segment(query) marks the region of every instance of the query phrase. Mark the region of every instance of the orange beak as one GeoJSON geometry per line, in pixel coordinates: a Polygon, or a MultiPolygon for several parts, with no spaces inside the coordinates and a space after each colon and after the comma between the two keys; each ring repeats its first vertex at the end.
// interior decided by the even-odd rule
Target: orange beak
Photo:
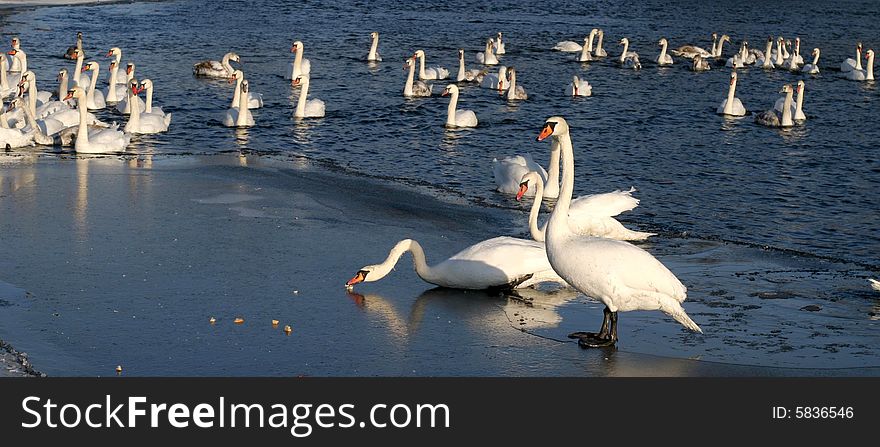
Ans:
{"type": "Polygon", "coordinates": [[[106,57],[112,57],[113,55],[112,51],[108,51],[106,55],[106,57]]]}
{"type": "Polygon", "coordinates": [[[64,101],[68,100],[73,98],[73,90],[69,91],[63,100],[64,101]]]}
{"type": "Polygon", "coordinates": [[[292,85],[296,86],[300,84],[300,82],[301,82],[299,78],[297,78],[293,80],[292,85]]]}
{"type": "Polygon", "coordinates": [[[520,184],[520,185],[516,198],[517,201],[521,201],[522,198],[527,191],[528,189],[528,182],[524,182],[520,184]]]}
{"type": "Polygon", "coordinates": [[[544,127],[536,139],[538,140],[536,141],[542,141],[552,134],[553,130],[550,125],[545,125],[544,127]]]}
{"type": "Polygon", "coordinates": [[[236,80],[236,76],[234,75],[228,79],[228,83],[231,84],[236,80]]]}
{"type": "Polygon", "coordinates": [[[14,55],[16,54],[16,50],[12,50],[6,53],[9,55],[14,55]]]}
{"type": "Polygon", "coordinates": [[[498,86],[498,90],[500,95],[503,91],[503,80],[499,79],[498,86]]]}
{"type": "Polygon", "coordinates": [[[90,69],[90,66],[89,65],[85,65],[87,66],[82,67],[81,72],[84,72],[90,69]]]}
{"type": "Polygon", "coordinates": [[[131,74],[132,68],[131,66],[127,66],[126,69],[126,75],[131,74]]]}
{"type": "Polygon", "coordinates": [[[353,286],[353,285],[364,281],[366,276],[362,271],[359,271],[356,275],[356,276],[346,282],[346,286],[353,286]]]}
{"type": "Polygon", "coordinates": [[[293,53],[297,52],[297,46],[292,46],[291,48],[291,52],[293,53]]]}

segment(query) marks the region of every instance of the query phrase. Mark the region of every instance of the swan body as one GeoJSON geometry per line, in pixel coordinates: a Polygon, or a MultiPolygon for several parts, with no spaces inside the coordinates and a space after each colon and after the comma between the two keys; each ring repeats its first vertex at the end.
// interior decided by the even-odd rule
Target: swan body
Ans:
{"type": "MultiPolygon", "coordinates": [[[[804,91],[805,84],[803,80],[799,80],[795,89],[797,94],[796,104],[790,104],[791,112],[793,119],[801,121],[807,119],[803,111],[804,91]]],[[[774,106],[775,111],[782,113],[786,97],[784,96],[777,100],[774,106]]]]}
{"type": "Polygon", "coordinates": [[[240,62],[240,58],[235,52],[229,52],[224,55],[221,61],[209,60],[204,60],[193,65],[193,74],[196,76],[219,78],[229,78],[233,75],[234,70],[230,63],[230,61],[240,62]]]}
{"type": "Polygon", "coordinates": [[[668,42],[666,38],[662,38],[658,41],[658,45],[662,48],[660,53],[655,61],[657,64],[663,66],[668,65],[672,65],[674,62],[671,55],[667,54],[668,42]]]}
{"type": "Polygon", "coordinates": [[[22,98],[15,98],[10,105],[10,109],[19,109],[23,110],[26,120],[27,125],[22,128],[10,129],[0,127],[0,148],[15,148],[34,145],[34,144],[49,145],[53,144],[53,139],[45,134],[37,123],[36,119],[22,98]]]}
{"type": "Polygon", "coordinates": [[[600,29],[598,31],[598,38],[595,50],[593,55],[596,57],[607,57],[607,53],[604,49],[602,45],[603,45],[604,35],[604,30],[600,29]]]}
{"type": "Polygon", "coordinates": [[[785,94],[781,115],[777,114],[775,109],[768,110],[755,116],[755,122],[768,127],[790,127],[794,125],[792,118],[792,108],[791,110],[793,90],[791,85],[786,84],[780,92],[785,94]]]}
{"type": "Polygon", "coordinates": [[[705,71],[709,71],[711,67],[710,66],[708,59],[704,58],[700,55],[694,56],[692,61],[691,70],[697,72],[705,71]]]}
{"type": "Polygon", "coordinates": [[[552,49],[552,50],[564,52],[579,52],[583,50],[583,46],[573,41],[559,41],[552,49]]]}
{"type": "Polygon", "coordinates": [[[818,62],[821,52],[819,48],[814,48],[812,52],[813,58],[812,62],[803,66],[801,70],[802,73],[811,74],[819,74],[820,70],[819,69],[818,62]]]}
{"type": "Polygon", "coordinates": [[[495,51],[496,55],[501,55],[506,54],[506,47],[504,42],[502,38],[502,32],[498,32],[495,41],[495,51]]]}
{"type": "MultiPolygon", "coordinates": [[[[635,208],[639,204],[639,200],[631,196],[635,188],[625,191],[616,190],[612,192],[578,197],[571,202],[569,213],[569,225],[574,233],[584,236],[601,237],[618,240],[644,240],[656,234],[630,230],[625,227],[613,217],[635,208]]],[[[534,241],[545,242],[546,224],[539,228],[537,222],[543,196],[543,181],[537,172],[531,171],[522,176],[517,197],[518,201],[530,191],[534,189],[534,200],[530,210],[529,221],[530,232],[534,241]],[[529,184],[535,185],[530,189],[529,184]]]]}
{"type": "Polygon", "coordinates": [[[498,90],[500,92],[507,88],[507,72],[508,68],[505,66],[500,66],[498,73],[489,73],[484,76],[480,87],[498,90]]]}
{"type": "Polygon", "coordinates": [[[247,102],[249,85],[247,80],[242,80],[239,86],[241,93],[239,97],[239,102],[238,107],[231,107],[227,110],[223,120],[223,125],[227,127],[250,127],[256,125],[252,114],[247,106],[247,102]]]}
{"type": "Polygon", "coordinates": [[[378,52],[378,48],[379,34],[378,32],[371,32],[371,46],[367,56],[366,55],[366,60],[372,62],[377,62],[382,61],[382,59],[378,52]]]}
{"type": "MultiPolygon", "coordinates": [[[[541,191],[548,178],[548,173],[536,162],[535,162],[530,154],[525,154],[506,157],[501,160],[493,159],[493,173],[497,191],[505,194],[516,195],[520,190],[520,185],[522,177],[530,172],[534,172],[536,177],[541,180],[541,191]]],[[[532,188],[527,195],[534,196],[537,189],[532,188]]],[[[557,196],[558,194],[558,161],[556,163],[557,175],[556,181],[557,185],[557,196]]],[[[558,152],[550,157],[555,157],[558,159],[558,152]]]]}
{"type": "Polygon", "coordinates": [[[844,74],[857,69],[860,70],[862,69],[861,62],[862,42],[859,42],[856,47],[856,59],[848,58],[841,63],[840,70],[844,74]]]}
{"type": "Polygon", "coordinates": [[[102,153],[119,152],[124,151],[131,139],[131,135],[118,130],[115,126],[99,130],[93,130],[90,132],[87,122],[88,118],[86,107],[81,106],[86,103],[86,93],[82,87],[76,86],[70,91],[65,99],[75,98],[78,104],[77,108],[80,114],[80,116],[74,149],[79,153],[102,153]]]}
{"type": "Polygon", "coordinates": [[[716,113],[724,115],[737,116],[743,116],[746,114],[746,110],[739,98],[735,97],[735,93],[737,80],[737,75],[735,71],[732,71],[730,77],[730,83],[727,97],[717,109],[716,113]]]}
{"type": "Polygon", "coordinates": [[[571,83],[567,86],[566,91],[566,96],[591,96],[592,92],[592,87],[586,79],[580,79],[576,74],[573,78],[571,83]]]}
{"type": "Polygon", "coordinates": [[[871,287],[875,290],[880,291],[880,281],[873,279],[868,279],[869,283],[870,281],[871,287]]]}
{"type": "Polygon", "coordinates": [[[487,72],[485,70],[473,69],[467,70],[465,67],[464,49],[459,49],[459,69],[456,78],[456,82],[481,82],[487,72]]]}
{"type": "Polygon", "coordinates": [[[635,52],[628,51],[629,46],[629,42],[627,38],[622,38],[620,44],[624,46],[624,48],[619,58],[619,64],[624,68],[630,68],[636,70],[642,69],[640,64],[638,54],[635,52]]]}
{"type": "Polygon", "coordinates": [[[310,77],[302,75],[295,80],[294,81],[294,85],[300,85],[302,86],[296,109],[294,115],[297,118],[317,118],[325,116],[325,102],[319,99],[308,99],[308,93],[310,77]]]}
{"type": "Polygon", "coordinates": [[[476,115],[472,110],[457,110],[457,106],[459,94],[459,89],[457,85],[453,84],[448,84],[441,96],[450,96],[450,100],[447,111],[446,127],[455,128],[476,127],[478,123],[476,115]]]}
{"type": "Polygon", "coordinates": [[[125,133],[138,134],[153,134],[167,131],[171,120],[171,114],[161,116],[157,114],[147,114],[143,113],[137,103],[133,101],[133,97],[138,95],[141,90],[136,80],[133,79],[128,86],[128,91],[129,101],[132,105],[132,110],[129,116],[129,120],[124,128],[125,133]]]}
{"type": "Polygon", "coordinates": [[[415,57],[410,57],[405,61],[404,70],[409,70],[403,93],[403,97],[428,97],[432,95],[432,86],[420,80],[415,80],[415,57]]]}
{"type": "Polygon", "coordinates": [[[874,79],[873,71],[874,55],[874,50],[870,49],[866,52],[867,68],[863,69],[858,68],[846,73],[845,76],[847,79],[857,81],[873,81],[874,79]]]}
{"type": "Polygon", "coordinates": [[[414,55],[419,61],[419,80],[436,80],[447,79],[449,75],[449,71],[446,69],[441,67],[425,68],[425,62],[426,56],[424,50],[417,50],[414,55]]]}
{"type": "Polygon", "coordinates": [[[415,270],[422,280],[441,287],[477,290],[499,288],[523,288],[547,281],[565,284],[552,270],[544,250],[544,244],[535,241],[506,237],[495,237],[470,246],[441,262],[432,266],[427,265],[424,251],[417,241],[410,239],[405,239],[395,244],[384,263],[362,267],[353,278],[345,284],[349,287],[361,282],[371,282],[380,280],[391,272],[401,256],[408,251],[412,253],[415,270]]]}
{"type": "Polygon", "coordinates": [[[696,332],[702,332],[698,325],[688,316],[681,304],[685,301],[687,289],[664,265],[649,253],[627,242],[604,238],[580,236],[572,231],[569,215],[574,183],[574,166],[573,151],[567,122],[561,117],[551,117],[546,122],[538,138],[542,140],[550,136],[558,140],[561,149],[563,178],[559,199],[551,214],[545,233],[545,243],[548,259],[555,272],[569,284],[583,294],[601,301],[606,307],[603,327],[598,334],[577,333],[570,335],[580,339],[579,344],[590,347],[613,345],[617,339],[617,312],[640,310],[659,310],[669,315],[685,327],[696,332]]]}
{"type": "MultiPolygon", "coordinates": [[[[238,107],[240,91],[241,91],[240,85],[244,78],[243,72],[240,70],[235,70],[233,74],[232,79],[235,83],[234,93],[230,107],[238,107]]],[[[248,91],[247,106],[250,109],[257,109],[263,107],[263,98],[262,94],[248,91]]]]}
{"type": "Polygon", "coordinates": [[[20,48],[20,40],[17,36],[13,37],[11,42],[12,50],[7,54],[13,56],[9,70],[13,72],[22,73],[28,71],[27,58],[27,54],[20,48]]]}
{"type": "MultiPolygon", "coordinates": [[[[157,115],[164,118],[166,114],[160,106],[153,106],[153,102],[152,100],[154,87],[153,82],[149,79],[143,79],[139,88],[140,91],[146,91],[146,99],[142,115],[146,114],[157,115]]],[[[170,125],[170,112],[168,120],[170,125]]]]}
{"type": "Polygon", "coordinates": [[[291,62],[290,69],[285,75],[285,79],[291,80],[291,82],[301,75],[310,75],[310,60],[304,58],[304,44],[300,41],[295,41],[292,45],[290,51],[295,54],[294,61],[291,62]]]}
{"type": "Polygon", "coordinates": [[[0,98],[5,98],[18,92],[18,82],[20,82],[20,76],[16,77],[13,81],[8,74],[8,68],[9,64],[7,58],[0,54],[0,98]]]}
{"type": "Polygon", "coordinates": [[[693,45],[685,45],[672,50],[671,51],[672,54],[679,57],[683,57],[688,59],[692,59],[698,55],[704,58],[708,58],[712,56],[712,54],[704,49],[693,45]]]}
{"type": "Polygon", "coordinates": [[[494,44],[495,46],[493,39],[488,39],[485,45],[484,52],[476,53],[476,58],[477,62],[486,65],[497,65],[499,62],[496,56],[493,52],[494,44]]]}
{"type": "MultiPolygon", "coordinates": [[[[523,87],[516,84],[516,71],[514,67],[509,67],[507,71],[508,82],[508,86],[507,90],[506,95],[507,100],[526,100],[528,96],[523,87]]],[[[504,92],[499,93],[504,95],[504,92]]]]}

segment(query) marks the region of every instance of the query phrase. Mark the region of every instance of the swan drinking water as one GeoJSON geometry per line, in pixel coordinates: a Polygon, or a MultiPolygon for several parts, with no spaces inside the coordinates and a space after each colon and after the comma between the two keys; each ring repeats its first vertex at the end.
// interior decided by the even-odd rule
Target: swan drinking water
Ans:
{"type": "Polygon", "coordinates": [[[737,81],[737,75],[735,71],[732,71],[730,77],[729,89],[727,97],[717,109],[716,113],[724,115],[737,116],[743,116],[746,114],[746,110],[743,106],[741,100],[735,96],[736,85],[737,81]]]}
{"type": "Polygon", "coordinates": [[[658,45],[662,48],[660,53],[655,61],[659,65],[663,66],[664,65],[671,65],[674,63],[672,58],[667,52],[668,42],[666,38],[662,38],[658,41],[658,45]]]}
{"type": "Polygon", "coordinates": [[[555,272],[578,291],[605,304],[603,324],[598,333],[577,332],[569,336],[579,339],[579,345],[586,347],[612,346],[617,340],[617,313],[638,310],[660,310],[673,318],[688,329],[702,333],[701,329],[687,314],[681,304],[686,298],[687,289],[664,265],[649,253],[627,242],[603,238],[581,236],[573,232],[569,217],[575,176],[573,152],[568,124],[563,117],[548,118],[537,138],[540,141],[551,136],[559,142],[562,158],[562,189],[556,205],[551,214],[545,233],[545,246],[548,259],[555,272]]]}
{"type": "Polygon", "coordinates": [[[382,61],[382,59],[378,52],[378,48],[379,34],[378,32],[372,32],[371,37],[372,41],[370,49],[367,56],[366,55],[366,60],[372,62],[378,62],[382,61]]]}
{"type": "Polygon", "coordinates": [[[770,109],[755,116],[755,122],[762,125],[770,127],[790,127],[794,125],[792,118],[792,100],[793,90],[791,84],[785,84],[780,92],[785,94],[781,115],[778,115],[775,109],[770,109]]]}
{"type": "Polygon", "coordinates": [[[419,71],[419,80],[439,80],[448,78],[449,72],[447,69],[441,67],[425,68],[425,62],[426,56],[424,50],[419,50],[415,51],[414,57],[418,59],[420,64],[419,71]]]}
{"type": "Polygon", "coordinates": [[[478,122],[476,115],[472,110],[457,110],[457,106],[459,95],[459,89],[457,85],[453,84],[448,84],[441,96],[451,95],[447,113],[446,127],[454,128],[475,127],[477,126],[478,122]]]}
{"type": "Polygon", "coordinates": [[[566,96],[591,96],[592,88],[588,81],[584,79],[580,79],[577,75],[574,75],[571,83],[567,86],[566,91],[566,96]]]}
{"type": "Polygon", "coordinates": [[[403,97],[429,97],[432,93],[432,86],[431,86],[420,80],[414,80],[415,74],[415,56],[406,59],[403,69],[405,70],[409,70],[403,93],[403,97]]]}
{"type": "Polygon", "coordinates": [[[319,99],[308,99],[308,94],[310,78],[311,77],[302,75],[294,79],[294,86],[301,85],[301,89],[294,115],[297,118],[317,118],[325,116],[325,102],[319,99]]]}
{"type": "Polygon", "coordinates": [[[219,78],[229,78],[233,75],[234,70],[230,63],[230,61],[240,62],[240,58],[235,52],[229,52],[224,55],[221,61],[207,60],[196,63],[193,67],[193,73],[195,76],[199,76],[219,78]]]}

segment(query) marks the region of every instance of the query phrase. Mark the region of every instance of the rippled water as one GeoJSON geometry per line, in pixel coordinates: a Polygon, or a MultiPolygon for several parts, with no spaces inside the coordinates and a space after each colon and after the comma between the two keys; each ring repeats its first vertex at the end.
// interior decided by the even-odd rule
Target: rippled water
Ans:
{"type": "MultiPolygon", "coordinates": [[[[582,194],[636,186],[642,204],[621,219],[641,230],[662,233],[654,253],[676,257],[679,269],[699,276],[692,299],[699,319],[717,332],[739,332],[740,310],[717,317],[711,309],[727,308],[731,271],[745,278],[752,274],[741,266],[716,271],[715,245],[705,249],[700,241],[731,240],[784,251],[767,255],[769,264],[755,263],[755,270],[785,271],[788,262],[800,273],[779,281],[760,273],[768,290],[784,282],[802,300],[776,301],[758,286],[736,290],[744,310],[806,305],[822,286],[814,271],[829,268],[834,279],[858,263],[860,269],[880,271],[877,188],[880,184],[876,111],[880,100],[876,83],[856,83],[838,78],[837,68],[859,40],[868,48],[880,47],[872,17],[877,6],[868,1],[732,2],[724,5],[696,2],[555,2],[552,8],[538,2],[504,2],[492,7],[463,2],[214,1],[209,12],[201,1],[162,1],[93,6],[18,9],[0,20],[3,35],[19,35],[42,89],[54,89],[54,72],[73,63],[59,58],[79,30],[84,33],[86,52],[107,67],[103,55],[112,45],[123,48],[123,60],[136,62],[138,78],[151,77],[156,87],[154,102],[175,115],[169,133],[135,138],[129,152],[184,160],[190,154],[238,154],[312,160],[327,169],[374,177],[395,184],[426,186],[433,195],[486,207],[517,208],[526,206],[494,191],[491,159],[530,151],[546,167],[549,145],[533,141],[542,123],[550,115],[564,115],[571,125],[577,168],[576,193],[582,194]],[[659,68],[650,62],[657,54],[656,40],[666,36],[673,48],[688,42],[710,48],[712,31],[730,34],[734,44],[724,47],[729,56],[743,37],[760,50],[767,36],[801,37],[804,59],[815,45],[822,49],[821,75],[811,76],[751,68],[739,71],[737,94],[749,111],[769,109],[783,84],[805,79],[807,124],[781,131],[756,126],[751,117],[727,119],[713,113],[727,93],[729,70],[717,65],[708,73],[693,73],[678,59],[673,67],[659,68]],[[444,128],[447,98],[404,99],[401,94],[406,75],[401,62],[419,48],[427,51],[429,64],[457,69],[457,48],[464,48],[470,67],[485,38],[504,31],[507,51],[500,62],[517,67],[517,80],[531,95],[527,101],[510,104],[489,90],[464,86],[459,107],[474,109],[481,123],[476,129],[449,131],[444,128]],[[218,122],[232,97],[229,83],[193,78],[191,64],[204,58],[219,59],[226,51],[238,52],[252,91],[262,93],[267,106],[253,112],[258,126],[240,132],[225,128],[218,122]],[[618,69],[610,58],[586,64],[572,62],[571,55],[548,50],[559,40],[579,40],[594,27],[605,29],[605,47],[611,56],[619,54],[618,39],[628,37],[645,65],[640,72],[618,69]],[[310,95],[327,102],[327,117],[299,122],[292,118],[297,94],[282,77],[291,59],[290,43],[300,39],[312,64],[310,95]],[[593,97],[572,99],[562,94],[573,73],[583,76],[593,85],[593,97]],[[380,31],[383,62],[373,65],[363,62],[371,31],[380,31]],[[810,261],[787,261],[785,249],[801,253],[810,261]],[[828,268],[825,258],[839,262],[828,268]]],[[[814,323],[818,330],[797,335],[791,367],[809,356],[798,349],[814,350],[809,337],[835,341],[831,349],[873,357],[867,340],[875,323],[870,291],[852,293],[849,281],[819,298],[828,311],[859,320],[845,331],[825,320],[814,323]],[[837,304],[842,293],[851,301],[837,304]]],[[[724,350],[714,360],[749,363],[749,349],[776,347],[778,339],[741,341],[734,336],[691,347],[687,354],[724,350]]],[[[449,370],[476,373],[547,373],[541,369],[445,365],[449,370]]],[[[374,297],[364,309],[371,314],[400,326],[398,311],[374,297]]],[[[363,256],[385,253],[387,241],[379,237],[348,263],[363,264],[363,256]]],[[[192,367],[196,373],[241,373],[247,369],[211,364],[192,367]]],[[[357,365],[371,373],[409,374],[382,363],[357,365]]],[[[340,373],[339,363],[311,367],[312,374],[340,373]]],[[[673,343],[652,346],[641,346],[674,356],[673,343]]],[[[783,326],[798,329],[800,313],[785,318],[783,326]]],[[[759,325],[770,335],[775,322],[764,314],[759,325]]],[[[267,373],[284,374],[288,365],[282,363],[267,373]]],[[[546,355],[578,363],[556,350],[546,355]]],[[[453,308],[464,301],[450,299],[440,307],[453,308]]],[[[261,288],[264,280],[248,279],[250,287],[261,288]]],[[[873,364],[860,357],[846,366],[873,364]]],[[[181,373],[170,366],[152,373],[181,373]]],[[[743,258],[763,257],[761,250],[752,251],[743,258]]],[[[774,364],[769,354],[754,363],[774,364]]],[[[570,365],[553,372],[571,375],[570,365]]],[[[414,281],[392,289],[407,291],[414,281]]]]}

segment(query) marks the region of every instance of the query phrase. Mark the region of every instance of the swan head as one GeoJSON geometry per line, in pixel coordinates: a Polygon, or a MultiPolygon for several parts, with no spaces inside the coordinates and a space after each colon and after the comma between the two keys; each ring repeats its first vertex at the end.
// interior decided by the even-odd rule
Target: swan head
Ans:
{"type": "Polygon", "coordinates": [[[68,72],[66,68],[61,68],[58,73],[57,80],[60,81],[63,79],[68,77],[68,72]]]}
{"type": "Polygon", "coordinates": [[[402,70],[406,70],[414,66],[415,60],[415,56],[413,56],[406,59],[402,70]]]}
{"type": "Polygon", "coordinates": [[[802,93],[805,86],[805,82],[803,80],[799,80],[797,84],[797,86],[796,90],[799,95],[802,93]]]}
{"type": "Polygon", "coordinates": [[[820,50],[818,47],[813,49],[811,54],[814,56],[818,56],[820,54],[820,50]]]}
{"type": "Polygon", "coordinates": [[[559,136],[568,133],[569,128],[565,119],[560,116],[554,116],[547,119],[544,124],[540,133],[535,140],[542,141],[550,136],[559,136]]]}
{"type": "Polygon", "coordinates": [[[725,42],[725,41],[728,42],[730,41],[730,37],[727,35],[725,34],[721,36],[720,41],[725,42]]]}
{"type": "Polygon", "coordinates": [[[20,40],[18,36],[15,36],[12,38],[11,45],[15,50],[19,50],[20,48],[20,40]]]}
{"type": "Polygon", "coordinates": [[[589,34],[590,36],[594,36],[598,34],[599,32],[599,30],[595,28],[591,29],[591,30],[589,34]]]}
{"type": "Polygon", "coordinates": [[[628,38],[622,38],[619,42],[620,45],[625,45],[629,43],[628,38]]]}
{"type": "Polygon", "coordinates": [[[732,71],[730,77],[730,85],[732,85],[736,82],[737,76],[737,75],[736,71],[732,71]]]}
{"type": "Polygon", "coordinates": [[[113,47],[107,52],[106,57],[112,57],[116,55],[120,55],[121,57],[121,49],[118,47],[113,47]]]}
{"type": "Polygon", "coordinates": [[[377,39],[379,37],[379,33],[377,32],[371,32],[370,36],[371,36],[372,39],[377,39]]]}
{"type": "Polygon", "coordinates": [[[151,80],[149,79],[143,79],[140,84],[139,91],[152,90],[153,88],[153,84],[151,80]]]}
{"type": "Polygon", "coordinates": [[[785,84],[780,91],[780,93],[793,93],[793,88],[791,84],[785,84]]]}
{"type": "Polygon", "coordinates": [[[298,52],[303,50],[303,43],[300,41],[294,41],[291,47],[291,52],[294,53],[298,52]]]}
{"type": "Polygon", "coordinates": [[[22,74],[18,84],[19,88],[23,86],[30,81],[36,80],[35,79],[35,74],[31,71],[29,70],[22,74]]]}
{"type": "Polygon", "coordinates": [[[424,51],[420,49],[415,52],[413,56],[415,58],[425,58],[425,53],[424,51]]]}
{"type": "Polygon", "coordinates": [[[441,96],[454,95],[458,95],[459,93],[459,89],[457,85],[453,84],[448,84],[450,85],[447,85],[443,92],[441,96]]]}
{"type": "Polygon", "coordinates": [[[99,69],[99,65],[96,61],[92,61],[82,67],[81,72],[84,72],[90,70],[97,72],[99,69]]]}
{"type": "Polygon", "coordinates": [[[135,68],[135,64],[131,62],[128,62],[126,66],[126,75],[130,75],[134,72],[135,68]]]}
{"type": "MultiPolygon", "coordinates": [[[[309,83],[309,76],[303,75],[301,75],[296,77],[293,82],[293,86],[305,85],[309,83]]],[[[242,83],[243,87],[247,81],[247,80],[243,80],[242,83]]],[[[245,91],[247,90],[242,90],[245,91]]]]}
{"type": "Polygon", "coordinates": [[[114,61],[109,62],[108,71],[112,73],[116,68],[116,62],[114,61]]]}
{"type": "Polygon", "coordinates": [[[69,89],[67,94],[63,100],[65,101],[73,98],[79,100],[84,99],[86,94],[82,87],[77,85],[70,89],[69,89]]]}
{"type": "Polygon", "coordinates": [[[77,32],[76,36],[78,40],[82,40],[83,35],[82,32],[77,32]]]}
{"type": "Polygon", "coordinates": [[[137,96],[140,92],[139,85],[136,79],[132,79],[132,80],[128,82],[128,87],[131,93],[131,96],[137,96]]]}
{"type": "MultiPolygon", "coordinates": [[[[242,80],[241,87],[241,91],[243,94],[247,94],[249,91],[249,84],[247,80],[242,80]]],[[[299,78],[300,77],[296,78],[299,79],[299,78]]]]}
{"type": "Polygon", "coordinates": [[[235,71],[234,69],[232,76],[229,78],[228,83],[232,83],[240,79],[244,80],[244,76],[242,71],[238,69],[236,69],[235,71]]]}
{"type": "Polygon", "coordinates": [[[464,50],[462,49],[458,49],[459,59],[464,59],[464,50]]]}
{"type": "Polygon", "coordinates": [[[541,181],[542,181],[538,173],[534,171],[530,171],[523,175],[520,181],[519,188],[516,197],[516,201],[521,201],[522,197],[525,195],[528,190],[530,182],[536,185],[541,181]]]}
{"type": "Polygon", "coordinates": [[[501,40],[502,36],[502,32],[498,32],[497,35],[498,39],[501,40]]]}
{"type": "Polygon", "coordinates": [[[576,75],[575,74],[572,78],[572,83],[577,87],[580,81],[579,77],[576,75]]]}
{"type": "Polygon", "coordinates": [[[659,46],[668,45],[667,39],[665,38],[661,38],[658,42],[658,44],[659,46]]]}
{"type": "Polygon", "coordinates": [[[874,51],[873,49],[869,49],[865,54],[866,59],[870,60],[871,59],[874,57],[874,51]]]}

